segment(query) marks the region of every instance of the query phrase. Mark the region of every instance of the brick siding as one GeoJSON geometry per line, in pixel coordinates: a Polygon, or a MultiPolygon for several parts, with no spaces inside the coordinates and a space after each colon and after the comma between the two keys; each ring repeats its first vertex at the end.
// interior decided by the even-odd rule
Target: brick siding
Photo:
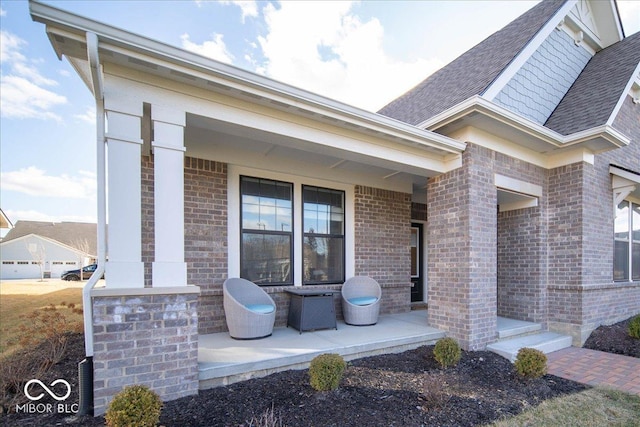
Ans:
{"type": "Polygon", "coordinates": [[[410,292],[411,288],[410,265],[411,194],[391,191],[356,185],[354,198],[355,220],[355,275],[368,275],[380,283],[383,293],[381,308],[381,314],[406,312],[410,310],[410,292]]]}
{"type": "Polygon", "coordinates": [[[109,290],[95,290],[93,298],[94,363],[94,412],[96,416],[104,414],[112,398],[126,386],[140,384],[148,386],[166,401],[198,394],[198,374],[197,293],[192,288],[185,293],[164,294],[156,290],[142,288],[126,296],[110,296],[109,290]]]}

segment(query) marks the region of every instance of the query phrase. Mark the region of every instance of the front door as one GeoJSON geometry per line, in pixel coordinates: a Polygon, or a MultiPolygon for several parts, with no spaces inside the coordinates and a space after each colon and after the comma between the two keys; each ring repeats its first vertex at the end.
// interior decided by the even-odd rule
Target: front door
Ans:
{"type": "Polygon", "coordinates": [[[423,231],[423,225],[419,223],[411,223],[411,243],[410,247],[411,255],[411,280],[412,284],[411,293],[411,302],[424,302],[424,284],[423,247],[422,241],[423,231]]]}

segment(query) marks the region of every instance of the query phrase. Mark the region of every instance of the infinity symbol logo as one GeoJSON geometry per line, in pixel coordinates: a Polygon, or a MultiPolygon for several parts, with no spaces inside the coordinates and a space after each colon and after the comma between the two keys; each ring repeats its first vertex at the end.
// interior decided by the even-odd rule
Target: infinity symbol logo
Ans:
{"type": "Polygon", "coordinates": [[[61,383],[65,384],[67,388],[67,391],[65,395],[61,397],[57,396],[54,392],[38,379],[32,379],[25,384],[24,389],[24,393],[29,400],[35,401],[39,400],[45,395],[42,393],[37,396],[31,396],[28,391],[29,386],[35,383],[40,385],[44,391],[48,393],[51,397],[58,401],[61,401],[67,399],[71,393],[71,386],[66,380],[62,379],[58,379],[52,382],[49,386],[53,387],[58,384],[61,383]]]}

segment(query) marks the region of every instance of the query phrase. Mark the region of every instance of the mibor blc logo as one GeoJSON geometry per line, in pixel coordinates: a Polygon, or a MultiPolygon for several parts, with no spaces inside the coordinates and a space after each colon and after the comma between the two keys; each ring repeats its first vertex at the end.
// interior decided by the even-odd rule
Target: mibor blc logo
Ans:
{"type": "Polygon", "coordinates": [[[16,405],[16,412],[31,413],[62,413],[75,414],[78,410],[78,404],[72,404],[60,403],[69,397],[71,393],[71,385],[65,379],[58,379],[54,381],[48,386],[38,379],[31,379],[25,385],[23,390],[25,396],[32,402],[21,405],[16,405]],[[45,396],[45,393],[58,402],[57,404],[47,403],[36,403],[45,396]],[[58,384],[64,385],[64,389],[58,384]],[[64,392],[59,395],[60,392],[64,392]]]}

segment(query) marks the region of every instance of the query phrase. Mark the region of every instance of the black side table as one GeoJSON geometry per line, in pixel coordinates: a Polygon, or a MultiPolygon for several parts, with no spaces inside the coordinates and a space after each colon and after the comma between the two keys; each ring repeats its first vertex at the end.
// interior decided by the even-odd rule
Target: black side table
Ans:
{"type": "Polygon", "coordinates": [[[291,295],[288,317],[288,322],[287,326],[291,326],[301,331],[299,332],[333,328],[337,330],[337,326],[333,295],[336,291],[325,289],[314,289],[289,289],[285,291],[291,295]]]}

